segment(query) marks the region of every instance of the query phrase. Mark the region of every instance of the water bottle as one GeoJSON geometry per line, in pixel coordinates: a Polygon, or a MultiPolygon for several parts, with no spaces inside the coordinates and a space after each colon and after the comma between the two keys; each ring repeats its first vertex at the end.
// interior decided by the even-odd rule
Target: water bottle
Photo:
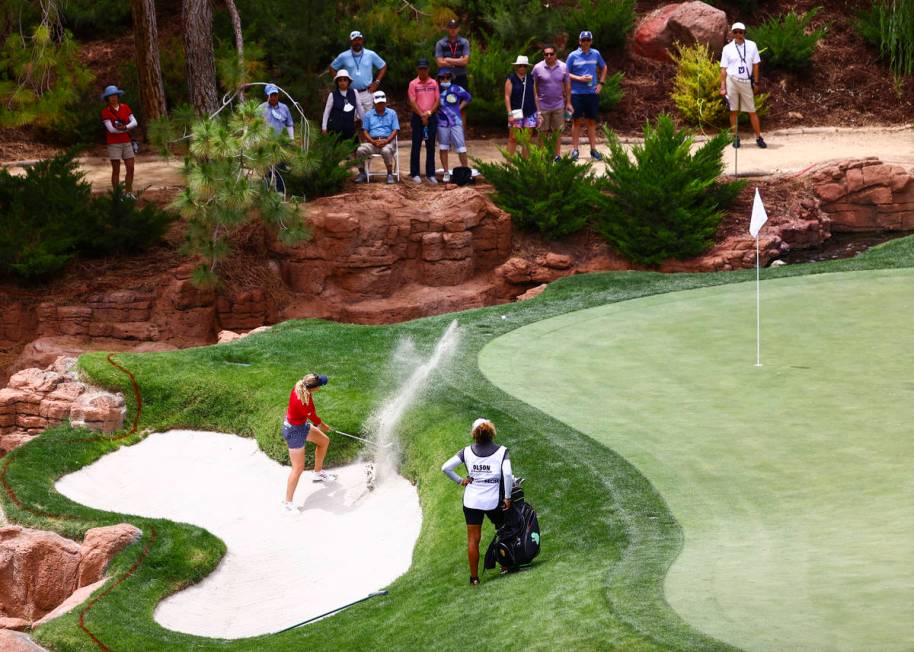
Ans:
{"type": "Polygon", "coordinates": [[[429,131],[428,126],[423,126],[423,135],[422,137],[424,141],[428,141],[429,137],[429,131]]]}

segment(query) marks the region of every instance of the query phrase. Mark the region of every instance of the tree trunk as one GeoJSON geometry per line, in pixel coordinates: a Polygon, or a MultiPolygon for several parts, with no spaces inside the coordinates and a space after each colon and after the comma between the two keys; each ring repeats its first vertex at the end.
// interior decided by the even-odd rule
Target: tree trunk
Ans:
{"type": "MultiPolygon", "coordinates": [[[[154,0],[131,0],[133,19],[136,59],[140,88],[140,97],[145,118],[148,121],[166,116],[166,101],[161,71],[156,18],[154,0]]],[[[140,125],[144,130],[146,125],[140,125]]]]}
{"type": "MultiPolygon", "coordinates": [[[[232,24],[237,55],[237,63],[238,69],[241,75],[239,82],[243,83],[246,79],[244,64],[244,43],[240,15],[234,0],[225,0],[226,7],[230,16],[232,24]]],[[[244,94],[242,90],[239,95],[241,101],[244,101],[244,94]]]]}
{"type": "Polygon", "coordinates": [[[190,101],[199,115],[211,115],[219,106],[218,102],[212,32],[213,10],[210,0],[183,0],[182,15],[182,26],[188,86],[190,101]]]}

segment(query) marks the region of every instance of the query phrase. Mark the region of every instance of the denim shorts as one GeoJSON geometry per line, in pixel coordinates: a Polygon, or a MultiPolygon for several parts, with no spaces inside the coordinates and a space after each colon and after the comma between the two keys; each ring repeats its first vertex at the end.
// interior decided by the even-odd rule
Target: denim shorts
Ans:
{"type": "Polygon", "coordinates": [[[285,420],[282,427],[282,435],[286,442],[289,449],[300,449],[304,447],[306,439],[310,429],[310,424],[307,422],[301,425],[294,425],[290,424],[285,420]]]}
{"type": "Polygon", "coordinates": [[[443,126],[439,125],[437,131],[439,145],[438,146],[439,150],[448,150],[452,147],[459,153],[463,153],[467,151],[465,143],[463,126],[459,125],[443,126]]]}

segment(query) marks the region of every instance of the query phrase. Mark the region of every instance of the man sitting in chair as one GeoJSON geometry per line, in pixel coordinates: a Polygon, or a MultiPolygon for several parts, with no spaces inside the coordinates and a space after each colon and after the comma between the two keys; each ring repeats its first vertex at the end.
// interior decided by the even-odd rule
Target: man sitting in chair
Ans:
{"type": "Polygon", "coordinates": [[[387,168],[387,184],[394,184],[395,180],[393,172],[393,167],[396,154],[396,140],[399,129],[398,117],[395,111],[386,107],[386,96],[384,92],[378,91],[373,94],[374,109],[365,114],[361,134],[362,143],[357,150],[356,158],[360,160],[366,159],[363,170],[356,179],[357,184],[368,180],[368,166],[367,159],[374,155],[381,155],[387,168]]]}

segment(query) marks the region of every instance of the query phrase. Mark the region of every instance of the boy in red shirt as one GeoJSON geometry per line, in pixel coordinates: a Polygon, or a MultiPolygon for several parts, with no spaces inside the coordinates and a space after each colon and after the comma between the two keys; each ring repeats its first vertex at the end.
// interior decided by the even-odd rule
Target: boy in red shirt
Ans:
{"type": "Polygon", "coordinates": [[[125,93],[114,85],[108,85],[102,94],[102,98],[106,105],[101,112],[101,118],[106,130],[106,138],[108,154],[112,167],[112,188],[116,187],[119,182],[120,162],[124,160],[126,170],[125,177],[125,187],[127,196],[135,199],[132,190],[134,171],[134,154],[133,143],[129,131],[137,126],[136,118],[128,105],[120,102],[120,96],[125,93]]]}

